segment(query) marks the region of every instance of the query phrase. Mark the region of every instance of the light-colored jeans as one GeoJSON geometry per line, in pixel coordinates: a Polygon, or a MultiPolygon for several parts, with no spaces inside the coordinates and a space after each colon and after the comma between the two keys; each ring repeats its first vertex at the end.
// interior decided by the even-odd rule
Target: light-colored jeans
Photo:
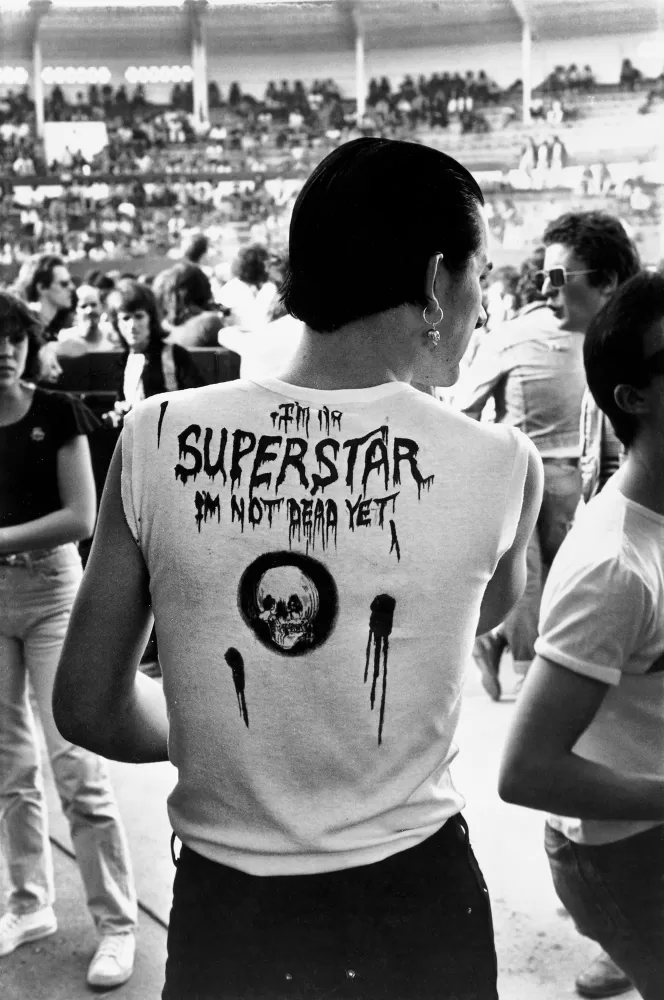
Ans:
{"type": "Polygon", "coordinates": [[[544,463],[544,488],[542,504],[535,530],[530,540],[527,552],[527,581],[524,593],[497,631],[507,642],[513,654],[515,673],[525,674],[535,654],[534,644],[537,637],[542,591],[552,562],[571,526],[581,498],[581,477],[577,463],[567,460],[546,459],[544,463]]]}
{"type": "Polygon", "coordinates": [[[64,812],[68,821],[90,911],[100,934],[133,932],[137,921],[137,902],[127,841],[110,783],[105,760],[64,740],[54,724],[51,703],[54,680],[73,601],[83,573],[76,546],[69,543],[31,561],[30,566],[0,566],[0,847],[7,865],[10,885],[7,908],[14,913],[29,913],[54,902],[54,882],[37,731],[29,697],[30,688],[39,713],[53,774],[64,812]]]}

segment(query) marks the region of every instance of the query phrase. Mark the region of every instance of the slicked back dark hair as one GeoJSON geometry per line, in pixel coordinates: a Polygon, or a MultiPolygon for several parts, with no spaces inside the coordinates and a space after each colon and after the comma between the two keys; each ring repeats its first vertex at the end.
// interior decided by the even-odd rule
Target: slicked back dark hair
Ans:
{"type": "Polygon", "coordinates": [[[41,366],[39,351],[45,341],[43,324],[38,316],[17,296],[5,290],[0,290],[0,335],[17,329],[25,333],[28,339],[28,348],[24,376],[28,380],[37,381],[41,374],[41,366]]]}
{"type": "Polygon", "coordinates": [[[53,281],[54,268],[61,266],[66,267],[65,261],[61,256],[52,254],[33,255],[22,264],[13,287],[15,293],[29,303],[39,301],[39,287],[50,287],[53,281]]]}
{"type": "Polygon", "coordinates": [[[626,412],[616,403],[614,393],[617,386],[623,384],[644,388],[652,378],[644,358],[644,341],[646,333],[657,323],[664,319],[664,275],[651,272],[641,272],[624,283],[593,318],[584,338],[584,361],[588,386],[596,403],[609,419],[619,440],[629,449],[639,429],[638,418],[626,412]]]}
{"type": "Polygon", "coordinates": [[[466,168],[442,152],[420,144],[377,138],[360,138],[338,147],[316,167],[299,194],[291,218],[288,269],[280,292],[287,311],[318,332],[331,332],[350,322],[408,303],[426,305],[424,288],[427,261],[434,253],[443,253],[445,268],[454,273],[463,270],[481,245],[482,225],[479,208],[485,202],[479,186],[466,168]]]}
{"type": "Polygon", "coordinates": [[[547,226],[543,238],[544,245],[561,244],[571,249],[587,268],[597,272],[587,275],[588,284],[593,287],[604,286],[615,276],[619,285],[639,272],[641,266],[638,252],[619,219],[607,213],[596,211],[567,213],[554,220],[547,226]]]}

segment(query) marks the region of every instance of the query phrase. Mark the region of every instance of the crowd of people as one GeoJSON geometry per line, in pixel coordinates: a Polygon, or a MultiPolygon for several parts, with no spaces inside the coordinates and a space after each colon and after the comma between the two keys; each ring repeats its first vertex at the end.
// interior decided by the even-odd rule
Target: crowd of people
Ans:
{"type": "Polygon", "coordinates": [[[137,178],[123,183],[106,185],[70,184],[56,194],[47,191],[43,198],[22,205],[9,191],[0,202],[0,265],[10,268],[41,250],[60,255],[69,261],[88,260],[91,266],[108,259],[124,260],[175,255],[192,233],[204,231],[218,256],[218,247],[225,246],[224,240],[236,231],[242,234],[242,242],[269,241],[272,246],[282,245],[292,199],[290,189],[285,185],[268,186],[258,174],[253,181],[232,184],[204,181],[180,181],[172,183],[145,184],[137,178]]]}
{"type": "MultiPolygon", "coordinates": [[[[491,269],[489,236],[501,240],[519,212],[511,198],[486,199],[471,172],[438,148],[399,140],[421,126],[483,131],[486,109],[506,94],[482,71],[369,81],[365,137],[334,80],[269,82],[263,100],[210,84],[211,128],[195,127],[190,84],[175,86],[169,109],[151,109],[143,91],[92,87],[72,104],[54,87],[46,109],[51,121],[104,120],[109,146],[88,161],[74,151],[60,165],[75,179],[41,204],[18,205],[10,188],[0,190],[1,262],[21,269],[0,291],[0,845],[10,888],[0,924],[0,958],[56,932],[55,891],[33,713],[39,717],[98,939],[86,975],[91,988],[114,989],[133,975],[138,912],[127,839],[105,761],[172,761],[179,771],[168,814],[179,845],[163,1000],[239,1000],[334,995],[350,1000],[497,999],[497,964],[489,898],[451,772],[465,669],[474,664],[491,701],[502,700],[506,653],[519,677],[517,704],[503,752],[498,789],[504,801],[546,814],[546,855],[560,903],[601,951],[574,983],[582,997],[614,996],[635,988],[645,1000],[664,996],[664,453],[664,273],[646,269],[621,219],[588,207],[549,219],[524,265],[491,269]],[[213,246],[233,224],[246,228],[247,243],[219,268],[213,246]],[[301,184],[277,194],[262,176],[271,161],[301,174],[301,184]],[[165,264],[156,274],[140,268],[150,250],[165,264]],[[71,274],[77,257],[91,264],[81,280],[71,274]],[[229,190],[222,174],[253,174],[229,190]],[[103,185],[73,182],[84,174],[105,176],[103,185]],[[219,176],[185,180],[184,171],[219,176]]],[[[31,100],[26,90],[0,103],[0,169],[26,178],[51,169],[34,137],[31,100]]],[[[524,143],[519,166],[537,188],[552,185],[568,161],[565,143],[555,134],[524,143]]],[[[563,96],[596,89],[591,67],[557,67],[542,85],[552,129],[564,120],[563,96]]],[[[582,176],[582,197],[617,193],[607,167],[582,176]]],[[[619,85],[635,90],[639,73],[625,59],[619,85]]],[[[635,212],[650,212],[633,187],[622,200],[635,212]]]]}
{"type": "MultiPolygon", "coordinates": [[[[86,158],[78,150],[65,150],[58,162],[48,163],[35,133],[35,113],[28,86],[17,92],[9,91],[0,100],[0,170],[10,176],[39,176],[64,170],[87,174],[148,174],[154,171],[214,173],[279,169],[308,173],[332,146],[353,137],[352,131],[360,126],[364,133],[401,139],[422,129],[445,129],[456,120],[463,134],[488,132],[492,128],[484,111],[491,106],[505,106],[504,126],[516,118],[521,84],[520,80],[503,89],[482,70],[462,72],[407,75],[397,84],[385,76],[369,80],[364,118],[359,122],[354,100],[345,97],[333,79],[315,80],[308,86],[299,80],[268,81],[263,98],[259,100],[234,81],[225,95],[215,81],[210,81],[208,91],[212,125],[202,127],[193,114],[192,83],[174,84],[167,107],[149,104],[144,84],[136,84],[130,95],[127,86],[91,85],[70,100],[59,85],[51,87],[44,110],[48,121],[101,121],[108,127],[108,144],[97,156],[86,158]]],[[[564,98],[592,94],[597,84],[590,65],[557,66],[534,91],[532,114],[557,127],[572,113],[564,106],[564,98]]],[[[632,91],[643,82],[643,74],[624,59],[618,85],[632,91]]],[[[655,86],[648,98],[651,104],[658,94],[655,86]]]]}

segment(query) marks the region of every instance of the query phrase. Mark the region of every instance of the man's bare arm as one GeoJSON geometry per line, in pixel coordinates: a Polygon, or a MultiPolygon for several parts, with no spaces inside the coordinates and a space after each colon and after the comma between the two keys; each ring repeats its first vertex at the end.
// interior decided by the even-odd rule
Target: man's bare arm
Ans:
{"type": "Polygon", "coordinates": [[[55,682],[53,708],[56,723],[63,736],[70,741],[109,758],[137,763],[167,760],[168,725],[165,701],[161,685],[138,672],[138,665],[152,626],[148,573],[142,555],[130,533],[124,514],[121,497],[121,442],[116,448],[106,481],[97,528],[88,564],[74,607],[55,682]]]}
{"type": "Polygon", "coordinates": [[[616,771],[601,764],[585,760],[573,752],[574,746],[593,720],[608,690],[608,685],[575,672],[540,656],[536,656],[521,694],[504,753],[499,778],[499,794],[505,801],[556,814],[590,820],[664,820],[664,779],[656,776],[642,776],[616,771]]]}
{"type": "Polygon", "coordinates": [[[534,530],[542,501],[543,483],[543,472],[541,460],[532,445],[528,455],[528,465],[524,487],[524,496],[521,515],[513,543],[510,548],[501,558],[492,577],[487,586],[483,597],[476,634],[481,635],[500,624],[507,616],[525,589],[527,572],[526,559],[528,543],[534,530]]]}

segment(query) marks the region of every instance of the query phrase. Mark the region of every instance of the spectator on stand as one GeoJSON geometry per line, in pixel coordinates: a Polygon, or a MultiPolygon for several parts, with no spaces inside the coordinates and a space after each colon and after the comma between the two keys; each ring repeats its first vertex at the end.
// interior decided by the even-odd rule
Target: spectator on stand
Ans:
{"type": "Polygon", "coordinates": [[[52,716],[53,683],[69,616],[83,571],[75,543],[92,535],[95,519],[95,491],[87,436],[98,424],[90,412],[66,395],[34,387],[39,374],[39,348],[42,341],[41,323],[21,301],[6,292],[0,292],[0,840],[9,892],[6,912],[0,917],[0,956],[8,955],[25,942],[38,940],[56,932],[54,889],[40,761],[40,748],[28,692],[34,697],[58,794],[68,821],[90,912],[101,940],[87,971],[88,985],[108,989],[126,982],[133,972],[137,907],[128,845],[104,761],[60,736],[52,716]]]}
{"type": "Polygon", "coordinates": [[[501,766],[500,794],[507,801],[549,813],[546,825],[546,849],[556,891],[581,932],[603,947],[596,976],[577,979],[577,992],[590,997],[613,996],[635,987],[644,1000],[661,1000],[664,990],[664,538],[664,277],[642,272],[624,283],[588,326],[584,347],[585,373],[595,403],[609,420],[626,451],[625,462],[582,512],[555,559],[544,591],[536,656],[522,693],[501,766]]]}
{"type": "Polygon", "coordinates": [[[590,65],[586,64],[581,72],[580,85],[580,89],[584,90],[587,94],[593,93],[596,87],[596,78],[590,65]]]}
{"type": "Polygon", "coordinates": [[[620,89],[625,90],[630,92],[634,92],[637,83],[640,83],[643,77],[642,72],[634,66],[629,58],[626,58],[622,61],[619,81],[620,89]]]}
{"type": "Polygon", "coordinates": [[[236,382],[147,401],[130,414],[109,477],[97,536],[60,668],[54,706],[63,732],[113,757],[137,761],[176,760],[179,778],[168,809],[181,846],[169,930],[164,1000],[189,1000],[193,982],[199,1000],[332,995],[415,1000],[436,996],[496,1000],[496,961],[487,891],[470,846],[460,797],[449,776],[464,673],[474,634],[501,619],[522,587],[526,548],[540,498],[541,463],[525,436],[511,429],[477,425],[413,388],[412,383],[452,385],[473,329],[484,321],[480,284],[488,266],[481,193],[470,173],[446,155],[423,145],[368,138],[346,143],[321,162],[298,195],[291,224],[285,304],[305,325],[299,350],[278,378],[236,382]],[[351,496],[380,495],[396,476],[399,491],[382,518],[340,516],[333,535],[315,518],[346,510],[351,496]],[[135,673],[154,609],[161,645],[164,688],[135,673]],[[313,489],[316,546],[288,520],[313,489]],[[205,487],[220,496],[217,508],[200,507],[205,487]]]}

